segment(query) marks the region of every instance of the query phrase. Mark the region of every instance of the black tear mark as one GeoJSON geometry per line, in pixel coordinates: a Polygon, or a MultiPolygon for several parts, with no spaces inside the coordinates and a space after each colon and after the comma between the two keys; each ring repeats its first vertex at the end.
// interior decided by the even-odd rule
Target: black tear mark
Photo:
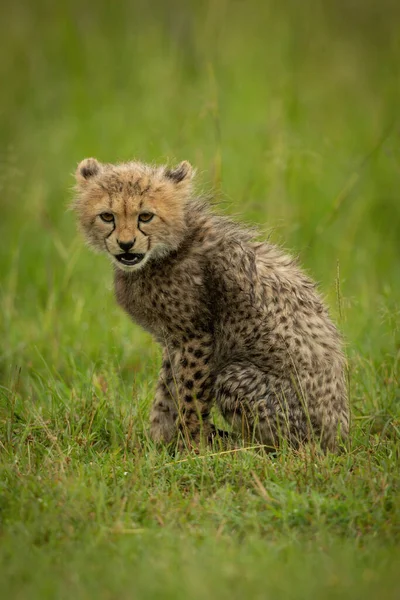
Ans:
{"type": "Polygon", "coordinates": [[[145,232],[141,229],[140,225],[138,223],[138,228],[141,233],[146,237],[149,237],[149,234],[145,232]]]}
{"type": "Polygon", "coordinates": [[[105,238],[105,240],[109,238],[115,230],[116,224],[115,226],[115,222],[114,222],[112,230],[110,231],[105,238]]]}

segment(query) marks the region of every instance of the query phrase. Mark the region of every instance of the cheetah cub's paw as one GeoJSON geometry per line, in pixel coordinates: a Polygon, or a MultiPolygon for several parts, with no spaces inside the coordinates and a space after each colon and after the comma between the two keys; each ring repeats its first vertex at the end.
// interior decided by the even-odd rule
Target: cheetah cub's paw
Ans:
{"type": "Polygon", "coordinates": [[[171,415],[158,415],[152,415],[150,426],[150,436],[152,441],[156,444],[167,444],[171,443],[174,439],[176,435],[176,431],[175,418],[171,417],[171,415]]]}
{"type": "Polygon", "coordinates": [[[180,425],[179,430],[178,438],[175,444],[175,448],[177,452],[182,453],[192,451],[198,454],[203,450],[207,449],[213,449],[217,451],[227,449],[233,447],[234,441],[230,432],[216,428],[213,424],[207,423],[201,430],[190,434],[181,427],[180,425]]]}

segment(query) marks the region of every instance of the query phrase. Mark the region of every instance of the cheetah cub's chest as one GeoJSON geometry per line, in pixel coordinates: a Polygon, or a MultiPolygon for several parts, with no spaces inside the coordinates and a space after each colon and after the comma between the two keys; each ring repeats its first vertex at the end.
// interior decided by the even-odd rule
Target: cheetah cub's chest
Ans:
{"type": "Polygon", "coordinates": [[[189,271],[186,264],[166,264],[160,263],[157,267],[140,274],[127,274],[117,271],[115,275],[115,288],[117,300],[132,318],[161,341],[165,341],[166,336],[180,342],[199,326],[207,328],[210,321],[210,315],[204,298],[206,294],[202,275],[199,269],[189,271]]]}

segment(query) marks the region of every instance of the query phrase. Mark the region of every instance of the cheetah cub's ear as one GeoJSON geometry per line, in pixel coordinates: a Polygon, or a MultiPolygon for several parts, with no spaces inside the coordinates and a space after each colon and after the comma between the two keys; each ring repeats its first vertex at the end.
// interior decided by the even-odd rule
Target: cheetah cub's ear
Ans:
{"type": "Polygon", "coordinates": [[[80,162],[77,169],[76,174],[76,180],[79,185],[85,185],[91,179],[97,176],[102,170],[102,166],[96,159],[92,158],[87,158],[80,162]]]}
{"type": "Polygon", "coordinates": [[[179,165],[172,169],[168,168],[165,169],[165,176],[169,179],[173,181],[174,183],[179,184],[182,182],[190,182],[194,174],[193,169],[191,165],[188,161],[182,161],[179,165]]]}

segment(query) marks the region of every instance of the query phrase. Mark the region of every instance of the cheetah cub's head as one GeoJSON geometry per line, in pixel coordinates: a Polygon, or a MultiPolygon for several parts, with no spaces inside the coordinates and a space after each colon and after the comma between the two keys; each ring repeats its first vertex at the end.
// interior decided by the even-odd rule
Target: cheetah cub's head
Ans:
{"type": "Polygon", "coordinates": [[[155,167],[137,162],[130,162],[117,165],[102,164],[90,157],[79,164],[76,174],[77,186],[77,197],[74,206],[78,216],[80,226],[89,244],[94,250],[106,252],[117,267],[125,271],[130,271],[142,268],[149,260],[159,258],[178,248],[185,235],[185,208],[191,194],[191,183],[193,172],[191,165],[186,160],[173,169],[165,167],[155,167]]]}

